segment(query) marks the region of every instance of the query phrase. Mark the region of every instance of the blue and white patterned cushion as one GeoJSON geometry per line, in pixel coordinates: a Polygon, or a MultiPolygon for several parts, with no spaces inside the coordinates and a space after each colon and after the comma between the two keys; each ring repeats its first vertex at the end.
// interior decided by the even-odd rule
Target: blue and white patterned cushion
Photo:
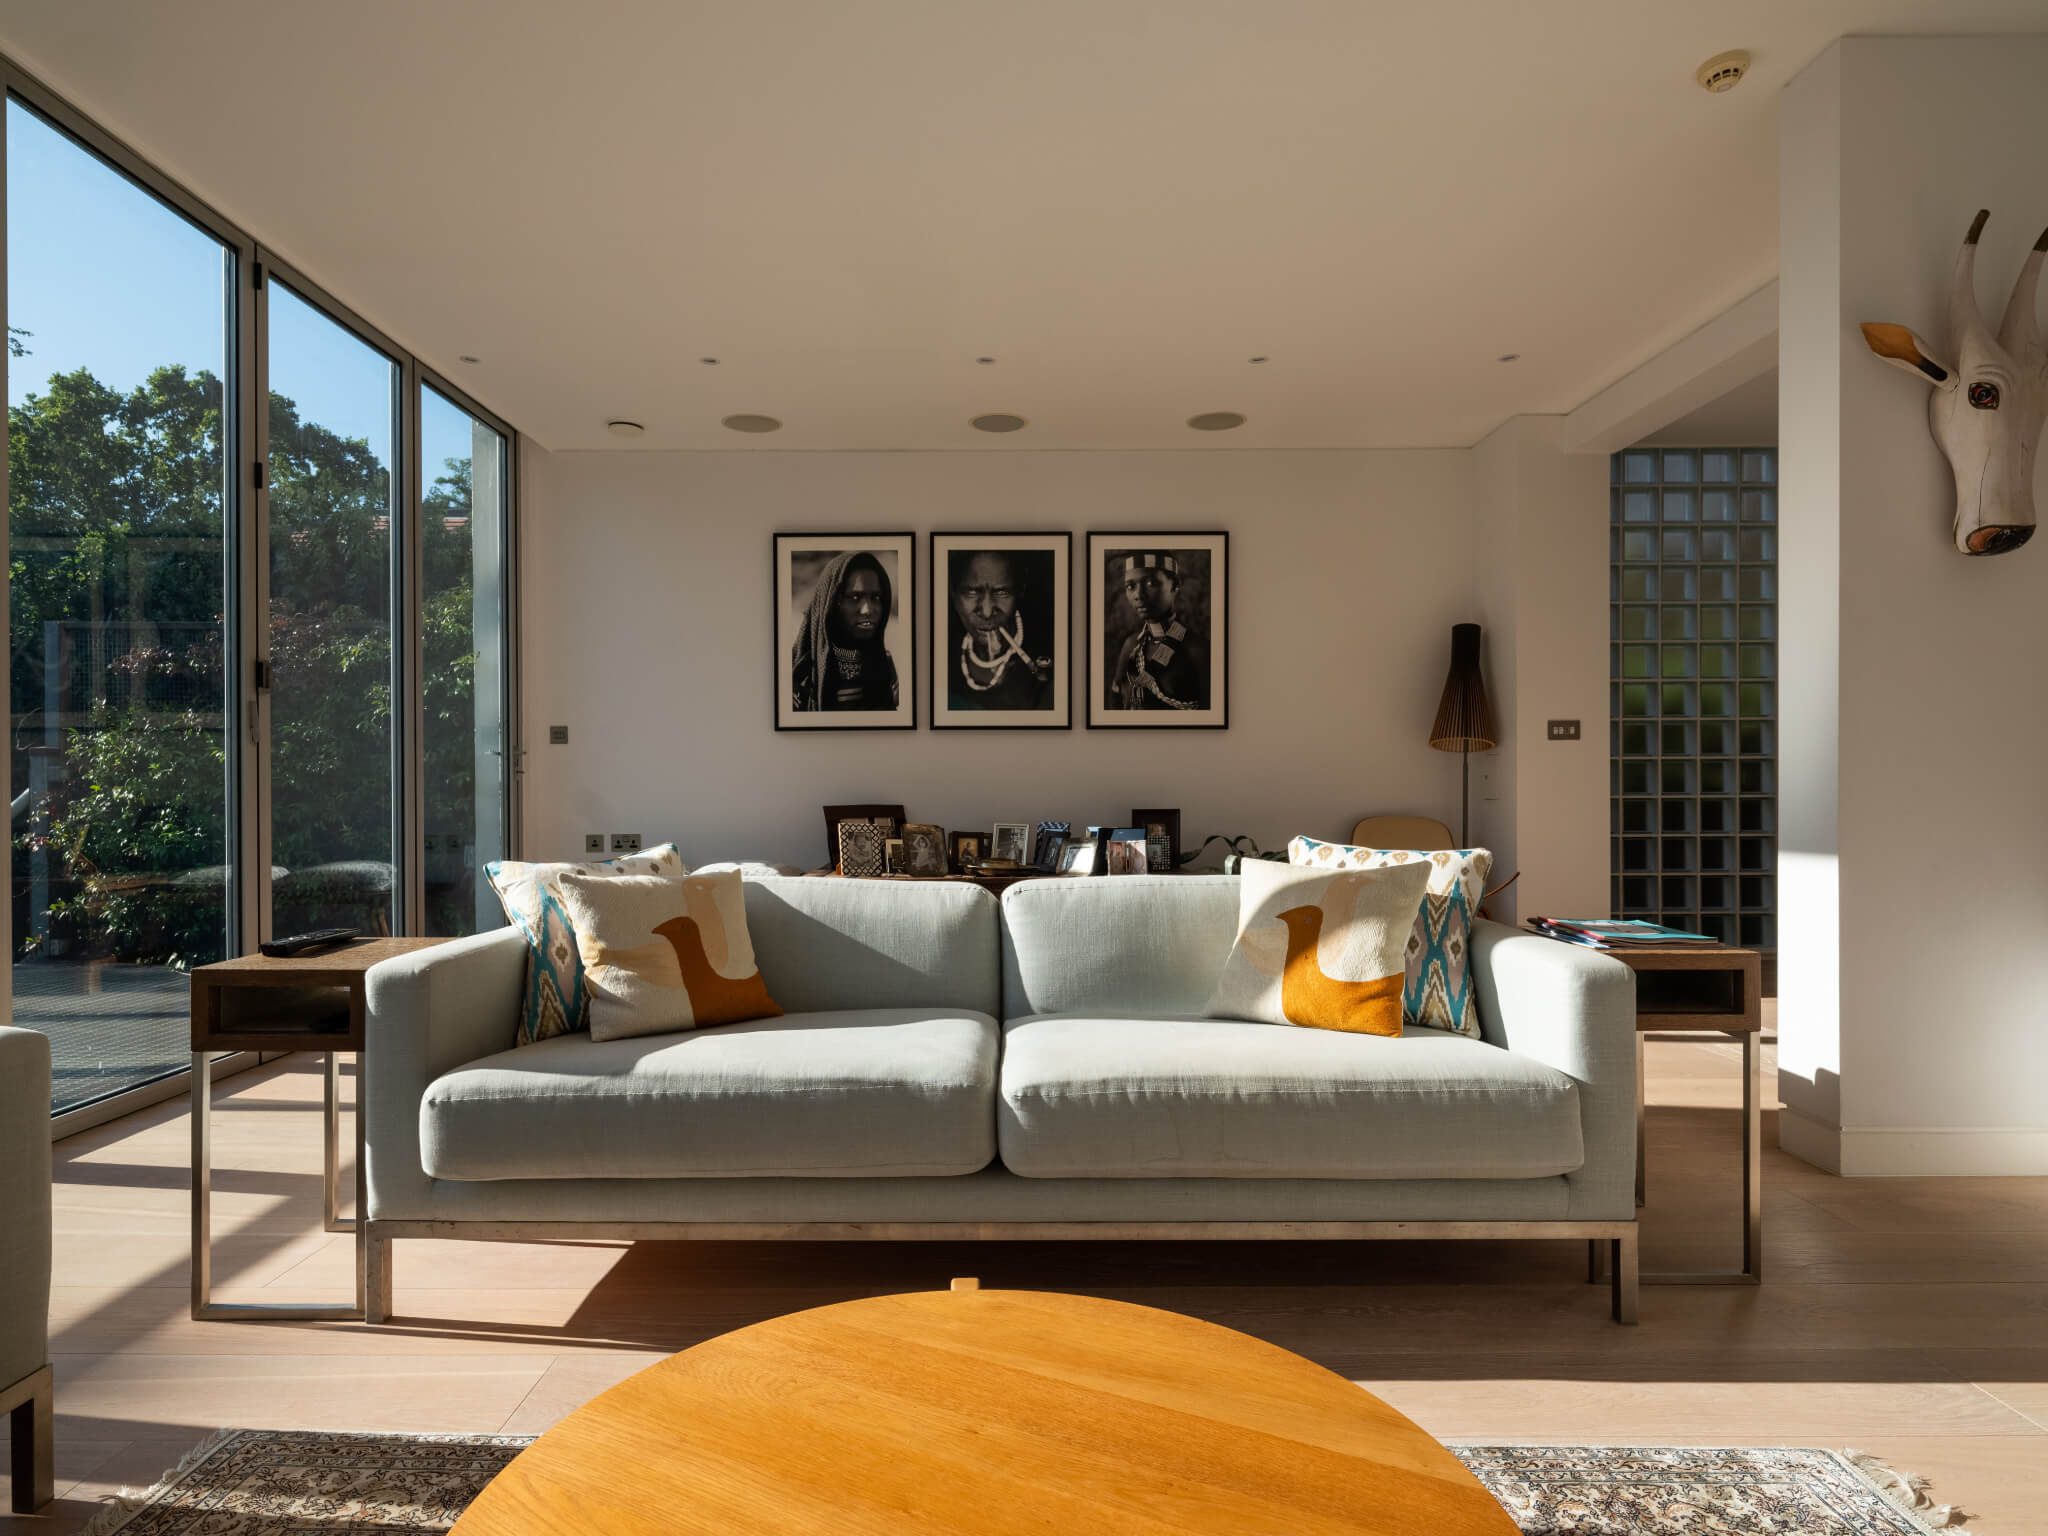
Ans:
{"type": "Polygon", "coordinates": [[[528,947],[527,979],[515,1044],[522,1045],[587,1028],[584,972],[576,932],[562,903],[559,881],[562,874],[686,876],[689,872],[674,844],[665,844],[642,853],[602,861],[545,863],[493,861],[485,868],[507,916],[526,936],[528,947]]]}
{"type": "Polygon", "coordinates": [[[1373,869],[1426,860],[1433,867],[1428,886],[1405,952],[1404,1022],[1478,1037],[1482,1032],[1470,964],[1471,926],[1483,896],[1494,857],[1489,850],[1388,850],[1329,843],[1298,835],[1288,846],[1290,864],[1336,869],[1373,869]]]}

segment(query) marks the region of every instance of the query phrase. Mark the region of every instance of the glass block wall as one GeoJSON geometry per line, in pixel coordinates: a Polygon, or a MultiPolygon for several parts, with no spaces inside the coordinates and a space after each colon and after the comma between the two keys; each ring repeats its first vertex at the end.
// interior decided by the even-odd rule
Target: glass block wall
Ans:
{"type": "Polygon", "coordinates": [[[1651,919],[1752,948],[1775,949],[1777,454],[1774,448],[1630,449],[1613,455],[1611,477],[1611,881],[1613,916],[1651,919]]]}

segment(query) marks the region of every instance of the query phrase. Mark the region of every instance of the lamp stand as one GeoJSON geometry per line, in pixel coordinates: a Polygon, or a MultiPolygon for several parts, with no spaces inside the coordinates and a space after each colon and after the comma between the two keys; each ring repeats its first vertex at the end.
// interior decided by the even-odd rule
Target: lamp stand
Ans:
{"type": "Polygon", "coordinates": [[[1459,848],[1469,847],[1468,827],[1469,823],[1469,761],[1470,753],[1469,748],[1461,749],[1461,819],[1459,833],[1459,848]]]}

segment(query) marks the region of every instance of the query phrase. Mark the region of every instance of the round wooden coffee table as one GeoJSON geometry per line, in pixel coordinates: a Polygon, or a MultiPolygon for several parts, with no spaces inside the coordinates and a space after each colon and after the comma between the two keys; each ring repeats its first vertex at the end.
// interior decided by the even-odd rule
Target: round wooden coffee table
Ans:
{"type": "Polygon", "coordinates": [[[1515,1536],[1516,1525],[1454,1457],[1407,1418],[1344,1379],[1278,1347],[1180,1314],[1084,1296],[980,1289],[955,1281],[956,1290],[877,1297],[796,1313],[714,1338],[646,1369],[567,1416],[500,1472],[455,1525],[456,1536],[532,1536],[536,1533],[870,1533],[874,1536],[1035,1533],[1285,1533],[1289,1536],[1515,1536]]]}

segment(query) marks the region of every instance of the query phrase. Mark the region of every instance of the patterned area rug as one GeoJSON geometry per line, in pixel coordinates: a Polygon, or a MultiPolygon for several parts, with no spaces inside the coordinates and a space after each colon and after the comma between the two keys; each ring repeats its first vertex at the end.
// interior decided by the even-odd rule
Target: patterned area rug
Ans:
{"type": "MultiPolygon", "coordinates": [[[[1452,1448],[1529,1536],[1918,1536],[1940,1527],[1946,1536],[1965,1536],[1956,1511],[1927,1501],[1924,1484],[1891,1472],[1870,1458],[1810,1449],[1459,1446],[1452,1448]]],[[[343,1528],[363,1536],[446,1531],[484,1486],[532,1437],[226,1430],[199,1446],[153,1488],[118,1499],[87,1528],[88,1536],[331,1536],[343,1528]]]]}

